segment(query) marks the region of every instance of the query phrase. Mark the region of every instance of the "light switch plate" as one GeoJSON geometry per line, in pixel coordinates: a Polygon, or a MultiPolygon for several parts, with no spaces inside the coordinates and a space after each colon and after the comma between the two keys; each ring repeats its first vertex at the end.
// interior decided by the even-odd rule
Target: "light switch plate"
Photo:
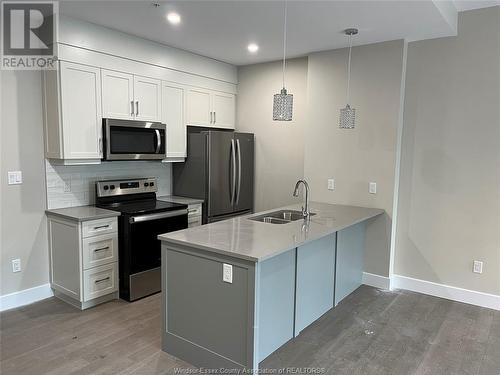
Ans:
{"type": "Polygon", "coordinates": [[[476,273],[481,274],[483,271],[483,262],[481,261],[474,261],[473,264],[473,272],[476,273]]]}
{"type": "Polygon", "coordinates": [[[335,182],[333,178],[329,179],[328,180],[328,190],[333,190],[331,191],[335,190],[335,182]]]}
{"type": "Polygon", "coordinates": [[[369,193],[372,194],[376,194],[377,192],[377,183],[375,182],[370,182],[369,185],[369,193]]]}
{"type": "Polygon", "coordinates": [[[20,171],[9,171],[8,174],[8,184],[11,185],[18,184],[22,184],[22,172],[20,171]]]}
{"type": "Polygon", "coordinates": [[[12,272],[15,273],[16,273],[21,271],[21,260],[19,259],[13,259],[12,262],[12,272]]]}
{"type": "Polygon", "coordinates": [[[233,269],[232,265],[223,263],[223,281],[228,283],[232,283],[233,279],[233,269]]]}

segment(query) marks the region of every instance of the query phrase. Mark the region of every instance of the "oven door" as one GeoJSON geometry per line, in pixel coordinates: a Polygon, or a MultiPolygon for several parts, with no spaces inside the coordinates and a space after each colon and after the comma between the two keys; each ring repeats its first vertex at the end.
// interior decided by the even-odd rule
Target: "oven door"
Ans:
{"type": "Polygon", "coordinates": [[[161,241],[157,239],[158,235],[165,233],[188,228],[188,213],[187,209],[181,209],[179,210],[148,214],[137,216],[131,216],[129,220],[130,228],[130,234],[129,238],[130,244],[130,274],[135,274],[161,267],[161,241]]]}
{"type": "Polygon", "coordinates": [[[104,160],[151,160],[164,159],[166,156],[166,125],[161,123],[110,119],[104,119],[103,125],[104,145],[104,160]]]}

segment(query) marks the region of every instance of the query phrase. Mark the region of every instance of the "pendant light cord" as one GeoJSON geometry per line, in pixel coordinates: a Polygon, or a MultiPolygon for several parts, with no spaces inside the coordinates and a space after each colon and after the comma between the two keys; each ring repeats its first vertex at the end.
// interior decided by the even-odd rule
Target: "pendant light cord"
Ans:
{"type": "Polygon", "coordinates": [[[283,88],[285,88],[285,80],[286,60],[286,49],[287,29],[287,2],[288,1],[284,0],[284,28],[283,49],[283,63],[282,72],[283,88]]]}
{"type": "Polygon", "coordinates": [[[351,60],[352,40],[352,34],[350,34],[349,37],[349,45],[348,60],[348,64],[347,83],[347,104],[350,104],[350,85],[351,65],[351,60]]]}

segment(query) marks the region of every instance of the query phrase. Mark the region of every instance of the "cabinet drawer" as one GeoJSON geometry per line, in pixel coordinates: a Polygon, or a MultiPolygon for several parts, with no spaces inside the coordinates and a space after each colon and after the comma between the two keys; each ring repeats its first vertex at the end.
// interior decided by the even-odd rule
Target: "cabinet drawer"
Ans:
{"type": "Polygon", "coordinates": [[[195,204],[193,205],[189,205],[188,208],[188,216],[190,217],[201,216],[202,214],[202,205],[200,204],[195,204]]]}
{"type": "Polygon", "coordinates": [[[118,261],[117,234],[115,233],[85,238],[83,240],[83,268],[86,269],[118,261]]]}
{"type": "Polygon", "coordinates": [[[84,297],[84,301],[88,301],[114,292],[118,290],[118,267],[117,262],[101,266],[86,270],[83,271],[84,297]]]}
{"type": "Polygon", "coordinates": [[[117,217],[112,217],[114,218],[109,218],[90,221],[83,222],[82,227],[82,233],[84,238],[94,236],[111,233],[117,232],[117,217]]]}
{"type": "Polygon", "coordinates": [[[201,216],[197,216],[195,217],[188,217],[188,227],[191,228],[191,227],[200,226],[202,223],[202,218],[201,216]]]}

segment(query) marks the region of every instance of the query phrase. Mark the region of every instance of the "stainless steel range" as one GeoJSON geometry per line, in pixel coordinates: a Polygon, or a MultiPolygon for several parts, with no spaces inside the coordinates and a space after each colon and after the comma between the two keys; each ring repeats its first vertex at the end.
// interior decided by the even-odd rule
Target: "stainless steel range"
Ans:
{"type": "Polygon", "coordinates": [[[161,250],[160,241],[156,238],[159,234],[183,229],[188,227],[188,214],[187,205],[177,204],[156,200],[157,184],[156,178],[135,178],[137,179],[113,180],[96,182],[96,206],[120,212],[119,223],[119,288],[120,298],[131,301],[159,292],[161,288],[161,250]]]}

